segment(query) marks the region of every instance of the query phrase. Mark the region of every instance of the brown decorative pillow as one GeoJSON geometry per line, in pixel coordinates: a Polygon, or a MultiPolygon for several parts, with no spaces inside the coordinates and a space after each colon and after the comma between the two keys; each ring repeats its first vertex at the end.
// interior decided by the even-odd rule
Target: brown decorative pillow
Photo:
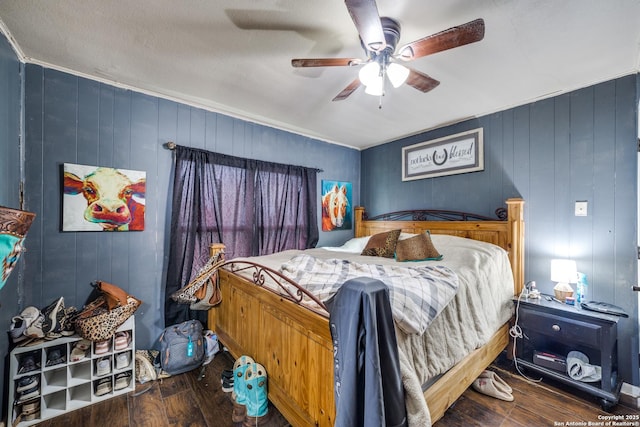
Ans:
{"type": "Polygon", "coordinates": [[[441,255],[434,246],[428,232],[424,232],[413,237],[398,241],[396,247],[395,257],[397,261],[414,261],[437,260],[443,259],[441,255]]]}
{"type": "Polygon", "coordinates": [[[396,249],[396,245],[401,231],[400,229],[387,232],[379,233],[372,236],[363,250],[361,254],[362,255],[393,258],[396,249]]]}

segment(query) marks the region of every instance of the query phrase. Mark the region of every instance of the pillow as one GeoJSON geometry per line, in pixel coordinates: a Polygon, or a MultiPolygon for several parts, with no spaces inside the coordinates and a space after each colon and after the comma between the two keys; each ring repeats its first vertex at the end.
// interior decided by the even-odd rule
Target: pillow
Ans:
{"type": "Polygon", "coordinates": [[[387,232],[375,234],[376,235],[371,236],[367,244],[361,253],[361,255],[393,258],[396,248],[396,246],[401,230],[399,229],[387,232]]]}
{"type": "Polygon", "coordinates": [[[398,240],[404,240],[415,236],[418,234],[413,233],[409,233],[401,232],[398,240]]]}
{"type": "Polygon", "coordinates": [[[337,247],[323,247],[323,249],[331,251],[344,252],[355,253],[360,254],[365,247],[367,243],[371,236],[365,236],[367,237],[354,238],[350,239],[341,246],[337,247]]]}
{"type": "Polygon", "coordinates": [[[395,257],[397,261],[415,261],[438,260],[442,259],[442,255],[437,250],[432,243],[429,232],[425,232],[410,238],[398,241],[396,247],[395,257]]]}

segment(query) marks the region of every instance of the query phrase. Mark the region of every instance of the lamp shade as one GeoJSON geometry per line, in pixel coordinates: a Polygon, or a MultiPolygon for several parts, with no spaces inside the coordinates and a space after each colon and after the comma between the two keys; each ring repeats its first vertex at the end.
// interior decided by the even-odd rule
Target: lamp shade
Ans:
{"type": "Polygon", "coordinates": [[[394,88],[400,87],[407,79],[409,75],[410,71],[408,68],[396,63],[390,63],[387,68],[387,75],[392,84],[394,88]]]}
{"type": "Polygon", "coordinates": [[[577,266],[575,260],[563,259],[551,259],[551,281],[555,282],[564,283],[577,283],[577,266]]]}
{"type": "Polygon", "coordinates": [[[370,62],[361,68],[359,72],[359,78],[362,84],[366,86],[375,85],[377,81],[381,79],[380,66],[377,62],[370,62]]]}

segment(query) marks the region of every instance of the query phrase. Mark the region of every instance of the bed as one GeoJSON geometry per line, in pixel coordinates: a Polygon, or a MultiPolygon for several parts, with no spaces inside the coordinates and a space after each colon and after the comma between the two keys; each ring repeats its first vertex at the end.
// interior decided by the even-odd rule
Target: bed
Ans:
{"type": "MultiPolygon", "coordinates": [[[[231,259],[230,269],[219,269],[222,303],[208,312],[208,327],[215,331],[222,343],[235,358],[246,353],[264,365],[269,375],[269,399],[293,426],[333,426],[335,417],[333,382],[333,351],[328,316],[320,301],[316,301],[315,307],[302,302],[314,298],[303,290],[285,292],[272,290],[264,284],[273,279],[285,282],[283,289],[291,289],[292,281],[280,278],[275,269],[257,264],[246,266],[243,261],[234,267],[231,259]]],[[[519,294],[524,284],[524,200],[517,198],[507,200],[504,218],[496,220],[479,219],[472,217],[461,220],[424,220],[419,216],[408,220],[366,219],[365,209],[357,206],[354,210],[355,238],[369,236],[391,230],[401,229],[403,233],[420,233],[429,230],[437,247],[439,234],[491,243],[504,249],[512,277],[508,298],[519,294]]],[[[508,316],[502,313],[500,323],[480,332],[486,336],[449,366],[437,366],[438,373],[429,379],[424,379],[425,371],[415,376],[422,375],[417,383],[413,375],[403,375],[410,425],[427,425],[438,420],[473,381],[502,351],[508,344],[508,316]]],[[[401,359],[420,359],[423,355],[411,356],[406,354],[419,338],[397,332],[401,359]]],[[[224,249],[224,245],[215,244],[210,247],[212,255],[224,249]]],[[[447,307],[436,320],[449,316],[447,307]]],[[[420,360],[412,360],[409,364],[421,364],[420,360]]],[[[422,348],[425,359],[429,350],[422,348]]]]}

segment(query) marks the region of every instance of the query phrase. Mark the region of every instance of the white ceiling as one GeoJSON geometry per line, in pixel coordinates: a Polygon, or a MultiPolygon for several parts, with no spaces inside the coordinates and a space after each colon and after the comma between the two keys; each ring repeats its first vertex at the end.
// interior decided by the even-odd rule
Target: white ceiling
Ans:
{"type": "Polygon", "coordinates": [[[447,124],[501,110],[640,71],[640,0],[377,0],[379,15],[395,18],[402,25],[401,45],[477,18],[485,19],[486,31],[484,40],[415,60],[408,65],[442,82],[439,86],[426,94],[407,86],[388,90],[380,111],[377,97],[365,94],[362,87],[345,100],[334,103],[330,100],[357,77],[358,68],[344,67],[293,69],[291,58],[340,57],[365,58],[357,32],[342,0],[52,0],[0,0],[0,28],[8,37],[22,61],[43,65],[334,143],[362,149],[447,124]]]}

